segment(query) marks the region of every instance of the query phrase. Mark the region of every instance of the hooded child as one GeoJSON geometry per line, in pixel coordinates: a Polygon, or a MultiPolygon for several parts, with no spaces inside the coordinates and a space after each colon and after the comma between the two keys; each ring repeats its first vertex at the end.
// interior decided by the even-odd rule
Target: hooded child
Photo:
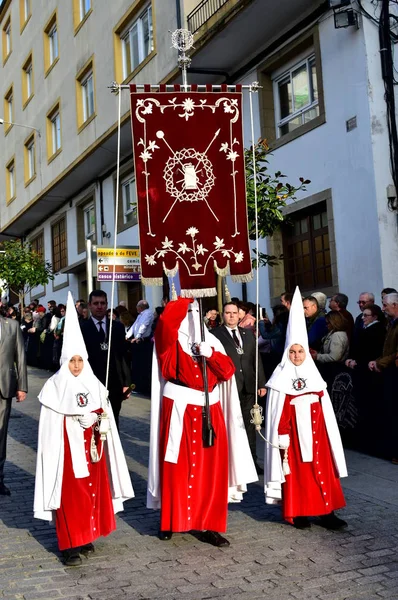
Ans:
{"type": "Polygon", "coordinates": [[[150,453],[147,504],[149,508],[161,508],[159,539],[169,540],[174,532],[199,531],[201,540],[218,547],[230,545],[227,539],[219,534],[226,532],[228,502],[240,502],[246,489],[246,484],[258,480],[251,454],[243,421],[234,376],[235,367],[219,341],[205,329],[205,341],[201,343],[201,330],[198,303],[189,298],[181,298],[168,303],[159,320],[155,333],[155,354],[153,362],[150,453]],[[212,425],[215,433],[214,445],[206,448],[202,439],[202,412],[205,402],[203,371],[203,357],[205,357],[212,425]]]}
{"type": "Polygon", "coordinates": [[[55,522],[59,548],[63,555],[64,563],[68,566],[76,566],[82,563],[80,554],[87,555],[94,550],[92,542],[100,536],[106,536],[116,529],[115,513],[123,510],[123,502],[135,496],[106,388],[95,376],[89,363],[72,296],[69,291],[65,321],[64,338],[59,371],[46,382],[39,395],[41,406],[39,426],[34,505],[34,518],[55,522]]]}
{"type": "Polygon", "coordinates": [[[319,516],[321,525],[329,529],[337,530],[347,526],[346,522],[335,515],[334,511],[346,505],[339,478],[347,476],[347,472],[343,448],[333,408],[326,387],[310,354],[301,294],[297,286],[292,300],[283,357],[267,383],[268,392],[265,431],[265,437],[273,444],[287,450],[287,456],[282,463],[280,450],[266,443],[264,459],[264,478],[266,502],[270,504],[282,502],[283,518],[300,530],[311,526],[308,516],[319,516]]]}

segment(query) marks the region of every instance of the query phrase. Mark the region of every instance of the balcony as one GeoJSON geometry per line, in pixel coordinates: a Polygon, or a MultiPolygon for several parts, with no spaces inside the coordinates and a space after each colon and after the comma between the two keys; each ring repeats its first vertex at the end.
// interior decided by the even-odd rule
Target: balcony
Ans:
{"type": "Polygon", "coordinates": [[[229,0],[202,0],[198,6],[188,14],[187,21],[188,29],[194,34],[216,14],[223,6],[229,2],[229,0]]]}
{"type": "MultiPolygon", "coordinates": [[[[203,0],[194,4],[194,0],[184,0],[186,10],[192,9],[187,16],[187,26],[194,35],[194,47],[191,53],[192,63],[189,77],[190,83],[220,83],[220,81],[233,81],[235,77],[239,78],[246,68],[252,68],[259,61],[285,37],[293,35],[303,27],[317,21],[328,9],[328,2],[321,0],[203,0]]],[[[176,70],[176,82],[181,80],[176,70]]]]}

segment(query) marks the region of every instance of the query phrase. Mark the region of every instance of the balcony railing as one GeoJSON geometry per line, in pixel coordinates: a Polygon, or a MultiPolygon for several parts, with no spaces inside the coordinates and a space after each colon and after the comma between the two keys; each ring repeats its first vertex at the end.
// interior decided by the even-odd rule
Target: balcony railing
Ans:
{"type": "Polygon", "coordinates": [[[188,14],[187,19],[188,29],[193,33],[199,30],[201,26],[205,24],[220,8],[228,2],[228,0],[202,0],[198,6],[192,11],[188,14]]]}

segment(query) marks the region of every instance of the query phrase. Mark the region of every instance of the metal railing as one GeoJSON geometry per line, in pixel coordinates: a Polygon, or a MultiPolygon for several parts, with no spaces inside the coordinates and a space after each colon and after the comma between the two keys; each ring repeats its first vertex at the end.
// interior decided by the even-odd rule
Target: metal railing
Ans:
{"type": "Polygon", "coordinates": [[[207,22],[220,8],[228,2],[228,0],[202,0],[198,6],[192,11],[188,14],[187,19],[188,30],[194,33],[199,30],[201,26],[207,22]]]}

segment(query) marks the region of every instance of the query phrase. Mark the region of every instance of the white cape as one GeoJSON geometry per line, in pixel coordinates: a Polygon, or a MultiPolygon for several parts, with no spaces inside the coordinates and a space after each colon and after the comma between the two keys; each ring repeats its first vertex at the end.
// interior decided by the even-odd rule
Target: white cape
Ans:
{"type": "MultiPolygon", "coordinates": [[[[265,443],[264,456],[264,490],[266,498],[266,503],[271,504],[280,503],[282,496],[282,490],[281,485],[286,481],[283,472],[280,450],[269,444],[265,443]]],[[[342,443],[331,401],[328,393],[326,389],[323,390],[324,395],[320,400],[325,421],[326,428],[331,448],[334,461],[339,477],[343,477],[347,476],[347,470],[342,443]]],[[[265,436],[272,444],[279,445],[278,428],[286,396],[285,392],[269,389],[267,396],[267,400],[265,428],[265,436]]]]}
{"type": "MultiPolygon", "coordinates": [[[[230,380],[218,385],[220,400],[224,415],[226,426],[228,442],[228,453],[229,459],[228,470],[229,502],[240,502],[243,498],[243,494],[247,489],[247,484],[258,480],[257,474],[251,453],[241,411],[235,379],[234,375],[230,380]]],[[[159,369],[155,346],[152,364],[152,386],[151,409],[150,444],[149,471],[148,475],[147,508],[159,509],[161,504],[159,473],[159,431],[161,407],[165,382],[159,369]]],[[[212,347],[225,355],[225,351],[221,343],[214,335],[208,340],[212,347]]]]}
{"type": "MultiPolygon", "coordinates": [[[[77,451],[71,452],[76,458],[77,464],[73,463],[74,469],[79,471],[79,477],[84,477],[84,466],[80,463],[79,456],[84,456],[84,445],[83,430],[77,421],[73,421],[71,417],[49,408],[53,403],[57,391],[51,377],[46,383],[39,397],[42,404],[39,426],[34,502],[34,518],[53,521],[53,512],[60,507],[64,460],[64,418],[67,419],[67,428],[72,434],[69,439],[77,446],[77,451]],[[79,452],[81,443],[83,450],[79,452]]],[[[115,513],[123,510],[123,502],[135,496],[125,458],[111,407],[108,403],[105,395],[101,393],[101,399],[99,403],[110,419],[110,427],[104,447],[104,457],[107,461],[112,500],[115,513]]]]}

